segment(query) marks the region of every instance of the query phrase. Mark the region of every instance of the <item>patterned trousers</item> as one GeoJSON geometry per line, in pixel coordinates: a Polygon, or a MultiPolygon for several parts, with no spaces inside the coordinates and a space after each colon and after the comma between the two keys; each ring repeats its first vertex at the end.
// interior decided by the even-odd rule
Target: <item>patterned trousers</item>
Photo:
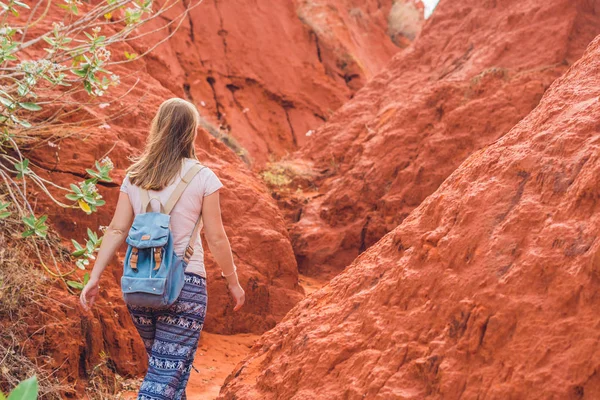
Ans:
{"type": "Polygon", "coordinates": [[[144,343],[148,356],[148,371],[142,383],[138,396],[138,400],[186,400],[185,392],[206,313],[207,302],[206,279],[198,275],[185,273],[185,284],[177,301],[167,309],[159,310],[143,307],[128,307],[134,323],[144,343]]]}

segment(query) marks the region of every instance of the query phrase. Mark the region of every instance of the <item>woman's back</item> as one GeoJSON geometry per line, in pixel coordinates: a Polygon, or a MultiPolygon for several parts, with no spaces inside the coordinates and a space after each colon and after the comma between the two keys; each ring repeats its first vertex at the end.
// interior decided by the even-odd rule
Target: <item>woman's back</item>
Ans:
{"type": "MultiPolygon", "coordinates": [[[[204,167],[192,180],[171,212],[171,230],[174,242],[175,253],[182,256],[188,243],[195,224],[202,209],[203,198],[213,193],[223,186],[219,179],[210,168],[204,167]]],[[[169,185],[159,191],[148,190],[150,198],[158,198],[163,206],[167,203],[181,179],[191,167],[199,161],[187,158],[182,163],[182,168],[169,185]]],[[[187,266],[186,272],[193,273],[206,277],[201,239],[197,238],[194,247],[194,253],[187,266]]],[[[133,210],[136,215],[144,212],[142,205],[141,192],[138,186],[132,184],[127,176],[124,180],[120,190],[128,194],[133,210]]],[[[154,200],[150,202],[153,211],[161,211],[158,202],[154,200]]]]}

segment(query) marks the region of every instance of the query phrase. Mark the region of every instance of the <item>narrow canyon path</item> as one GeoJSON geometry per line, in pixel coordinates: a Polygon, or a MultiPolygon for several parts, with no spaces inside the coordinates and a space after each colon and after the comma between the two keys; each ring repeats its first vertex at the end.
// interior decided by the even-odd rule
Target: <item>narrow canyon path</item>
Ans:
{"type": "MultiPolygon", "coordinates": [[[[245,334],[225,335],[202,332],[194,364],[187,390],[187,396],[189,400],[213,400],[217,398],[221,387],[226,378],[233,369],[246,355],[254,343],[261,336],[254,334],[245,334]]],[[[307,296],[326,284],[329,280],[299,275],[299,283],[304,289],[307,296]]],[[[126,391],[119,394],[116,398],[126,400],[136,400],[136,391],[126,391]]]]}

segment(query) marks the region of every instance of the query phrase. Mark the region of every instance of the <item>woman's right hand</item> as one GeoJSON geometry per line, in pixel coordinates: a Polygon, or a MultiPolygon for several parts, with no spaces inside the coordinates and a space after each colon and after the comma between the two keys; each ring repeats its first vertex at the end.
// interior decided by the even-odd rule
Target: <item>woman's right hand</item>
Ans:
{"type": "Polygon", "coordinates": [[[245,301],[245,292],[242,288],[238,281],[233,284],[228,284],[229,290],[236,303],[234,307],[234,311],[238,311],[243,305],[245,301]]]}
{"type": "Polygon", "coordinates": [[[83,308],[87,311],[89,311],[96,299],[98,295],[99,291],[99,284],[97,280],[90,280],[83,289],[80,296],[80,302],[83,308]]]}

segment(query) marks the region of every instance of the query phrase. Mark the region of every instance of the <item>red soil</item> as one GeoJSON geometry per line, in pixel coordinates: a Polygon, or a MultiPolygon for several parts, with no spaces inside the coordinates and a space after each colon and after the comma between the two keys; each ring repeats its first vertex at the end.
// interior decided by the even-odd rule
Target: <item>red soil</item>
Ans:
{"type": "Polygon", "coordinates": [[[600,36],[581,59],[547,91],[537,108],[502,138],[473,154],[430,196],[396,228],[358,258],[326,286],[298,304],[276,328],[264,334],[243,363],[228,377],[221,399],[315,399],[319,398],[372,399],[596,399],[600,397],[599,359],[600,327],[598,286],[600,262],[599,156],[600,130],[600,36]]]}

